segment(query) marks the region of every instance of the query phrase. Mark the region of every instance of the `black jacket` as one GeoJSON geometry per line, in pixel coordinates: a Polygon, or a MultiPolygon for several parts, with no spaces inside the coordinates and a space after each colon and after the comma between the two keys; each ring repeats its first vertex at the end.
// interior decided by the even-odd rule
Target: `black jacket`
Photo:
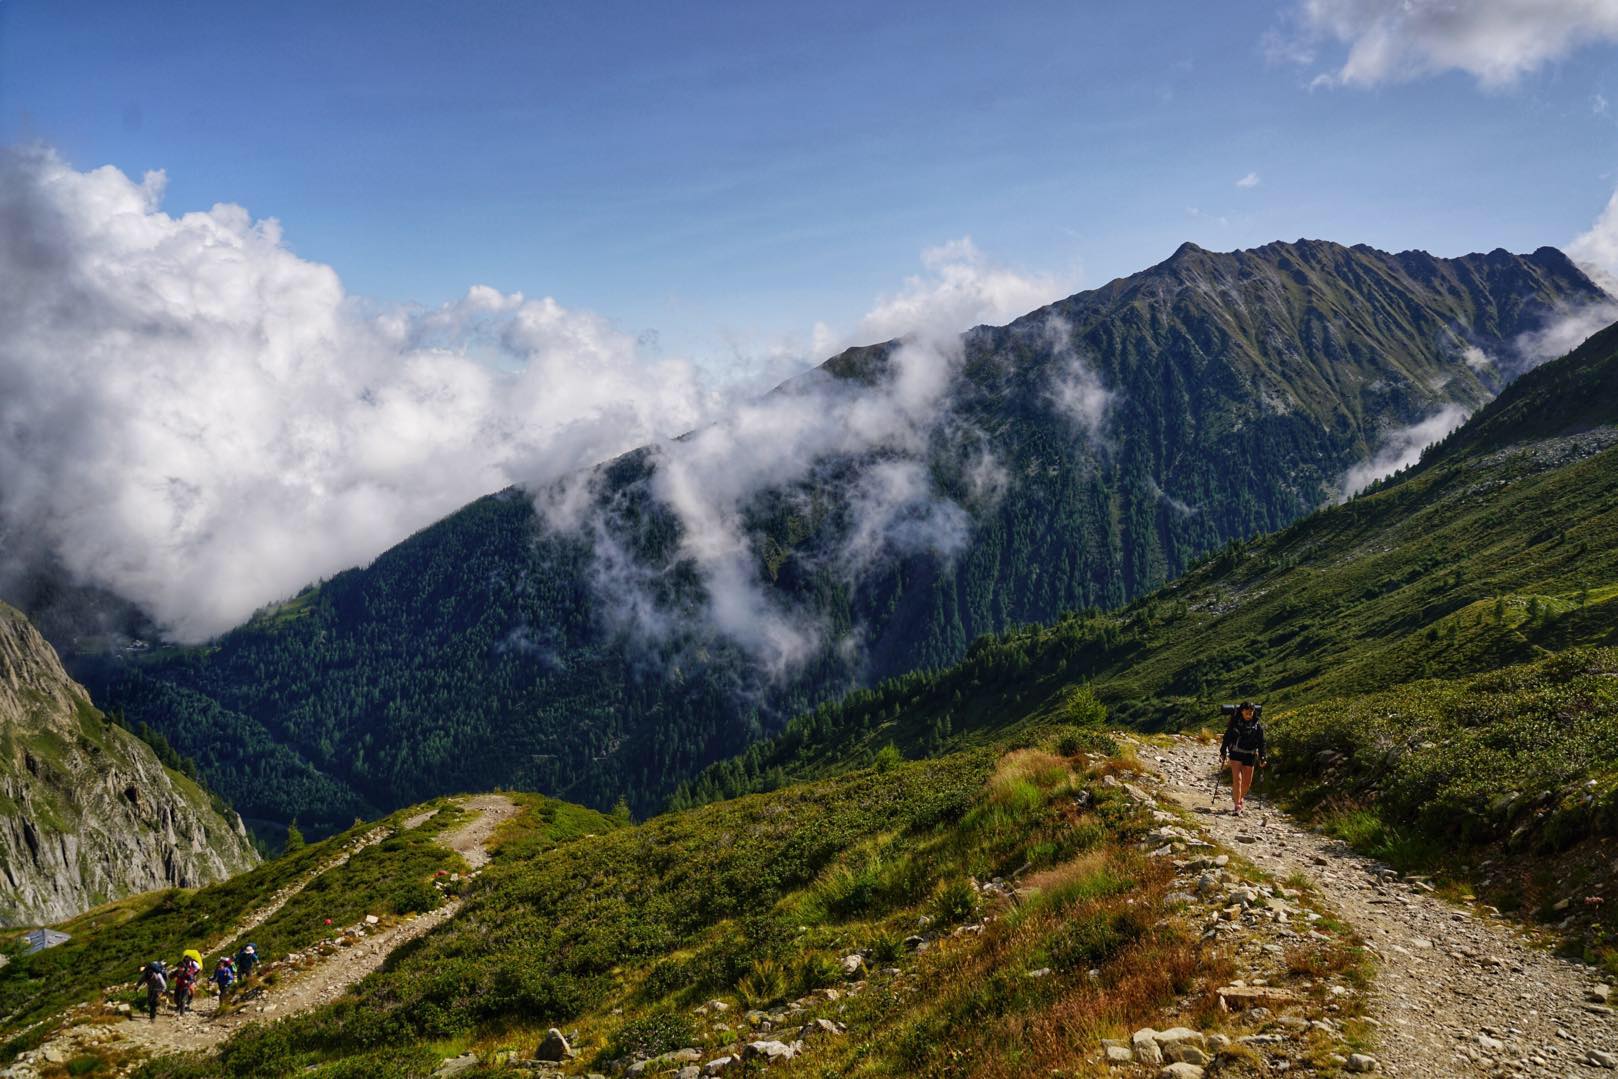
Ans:
{"type": "Polygon", "coordinates": [[[1221,744],[1220,755],[1223,760],[1234,750],[1245,754],[1253,754],[1255,760],[1266,760],[1265,739],[1262,722],[1256,718],[1249,723],[1238,719],[1228,725],[1221,744]]]}

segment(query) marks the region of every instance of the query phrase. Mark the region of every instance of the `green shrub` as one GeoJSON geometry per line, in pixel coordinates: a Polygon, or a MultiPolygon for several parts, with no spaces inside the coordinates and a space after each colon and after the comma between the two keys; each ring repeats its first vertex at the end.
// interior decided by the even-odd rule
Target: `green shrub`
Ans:
{"type": "Polygon", "coordinates": [[[662,1011],[628,1021],[614,1032],[600,1055],[600,1061],[614,1060],[626,1058],[634,1060],[653,1058],[693,1044],[698,1040],[691,1020],[684,1014],[671,1011],[662,1011]]]}
{"type": "Polygon", "coordinates": [[[430,883],[423,881],[412,881],[399,886],[389,895],[388,903],[394,913],[401,914],[423,913],[436,909],[440,904],[441,898],[438,892],[430,883]]]}
{"type": "Polygon", "coordinates": [[[903,937],[898,934],[885,929],[880,929],[869,939],[868,950],[871,962],[875,965],[891,965],[899,959],[904,950],[903,937]]]}
{"type": "Polygon", "coordinates": [[[964,879],[957,878],[942,883],[934,895],[931,907],[934,917],[943,924],[952,925],[967,921],[976,913],[979,902],[978,893],[971,883],[964,879]]]}
{"type": "Polygon", "coordinates": [[[833,957],[823,952],[809,951],[794,959],[789,976],[794,990],[800,994],[806,994],[818,989],[839,984],[843,979],[840,963],[833,957]]]}
{"type": "Polygon", "coordinates": [[[761,1009],[782,1001],[791,989],[788,973],[781,963],[767,958],[754,962],[749,973],[737,981],[736,990],[744,1005],[751,1009],[761,1009]]]}

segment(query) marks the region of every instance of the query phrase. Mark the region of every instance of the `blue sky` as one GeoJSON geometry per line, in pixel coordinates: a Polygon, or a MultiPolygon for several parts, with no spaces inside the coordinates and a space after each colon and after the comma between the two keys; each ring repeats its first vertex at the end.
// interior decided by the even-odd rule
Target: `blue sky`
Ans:
{"type": "Polygon", "coordinates": [[[81,170],[110,163],[132,175],[165,169],[170,214],[230,201],[282,222],[287,244],[303,257],[335,266],[352,295],[438,305],[479,282],[601,313],[626,332],[658,331],[663,347],[722,364],[727,353],[806,339],[816,320],[844,329],[918,268],[921,250],[967,235],[997,263],[1088,288],[1161,259],[1185,238],[1219,250],[1305,236],[1448,253],[1562,243],[1589,226],[1618,183],[1618,51],[1606,40],[1578,48],[1581,32],[1503,83],[1444,60],[1410,59],[1375,78],[1310,87],[1311,79],[1341,71],[1354,40],[1318,31],[1308,49],[1293,43],[1302,25],[1291,3],[1018,4],[1010,14],[980,3],[875,4],[131,4],[0,2],[0,144],[43,139],[81,170]]]}

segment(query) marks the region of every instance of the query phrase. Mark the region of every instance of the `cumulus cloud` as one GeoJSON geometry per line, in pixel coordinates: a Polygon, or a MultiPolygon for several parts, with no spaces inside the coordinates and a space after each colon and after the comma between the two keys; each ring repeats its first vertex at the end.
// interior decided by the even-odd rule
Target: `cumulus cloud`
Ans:
{"type": "Polygon", "coordinates": [[[1269,34],[1265,45],[1272,58],[1313,65],[1326,42],[1347,47],[1339,65],[1315,78],[1316,85],[1367,87],[1456,70],[1472,75],[1484,88],[1496,89],[1513,85],[1519,78],[1588,44],[1618,40],[1618,4],[1608,0],[1303,0],[1291,13],[1288,27],[1269,34]]]}
{"type": "Polygon", "coordinates": [[[1235,181],[1235,186],[1239,188],[1246,189],[1254,188],[1260,185],[1261,179],[1258,173],[1251,171],[1235,181]]]}
{"type": "Polygon", "coordinates": [[[644,441],[697,426],[723,404],[688,362],[642,358],[634,340],[597,315],[480,286],[439,309],[368,312],[347,295],[333,269],[298,257],[283,244],[279,225],[231,204],[175,217],[162,212],[163,173],[132,180],[112,167],[79,172],[45,148],[0,151],[0,287],[8,307],[0,325],[0,549],[26,540],[52,549],[75,575],[137,601],[181,640],[211,636],[319,576],[367,561],[386,546],[476,496],[515,482],[539,483],[644,441]],[[483,363],[468,352],[474,344],[497,351],[500,363],[483,363]]]}
{"type": "MultiPolygon", "coordinates": [[[[932,551],[946,557],[965,541],[968,511],[935,487],[928,446],[953,419],[947,402],[965,357],[959,331],[979,321],[1002,321],[1063,295],[1067,282],[1004,269],[964,239],[923,252],[921,271],[857,322],[860,340],[895,339],[877,386],[814,372],[760,397],[756,380],[711,386],[689,361],[663,358],[597,314],[480,285],[441,307],[376,309],[347,294],[333,268],[298,257],[283,242],[279,225],[230,204],[174,217],[162,211],[163,174],[133,180],[112,167],[80,172],[43,147],[0,153],[0,282],[9,304],[0,326],[0,550],[16,550],[21,537],[52,552],[78,577],[136,601],[180,640],[210,637],[315,579],[359,563],[473,498],[516,483],[533,492],[550,524],[591,538],[604,609],[643,636],[668,635],[667,581],[631,551],[618,506],[588,466],[645,445],[651,465],[643,490],[680,523],[679,557],[701,576],[705,625],[751,652],[765,671],[783,671],[828,643],[825,630],[766,586],[744,515],[760,492],[791,489],[825,461],[853,463],[847,535],[833,557],[840,571],[855,576],[882,552],[932,551]]],[[[966,504],[992,505],[1010,481],[981,438],[950,428],[966,504]]],[[[538,655],[547,642],[522,631],[501,646],[538,655]]]]}
{"type": "Polygon", "coordinates": [[[1347,470],[1340,483],[1340,497],[1345,500],[1373,483],[1417,462],[1425,448],[1438,442],[1466,421],[1471,412],[1459,405],[1449,404],[1417,423],[1390,431],[1382,439],[1371,459],[1347,470]]]}

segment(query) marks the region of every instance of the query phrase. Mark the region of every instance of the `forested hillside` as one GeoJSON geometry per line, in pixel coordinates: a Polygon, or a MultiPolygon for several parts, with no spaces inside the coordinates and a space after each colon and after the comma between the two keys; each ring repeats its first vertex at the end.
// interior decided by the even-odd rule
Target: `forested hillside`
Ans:
{"type": "MultiPolygon", "coordinates": [[[[836,772],[895,750],[906,757],[958,750],[1052,722],[1086,722],[1105,701],[1114,716],[1146,727],[1218,725],[1217,703],[1248,696],[1264,701],[1280,770],[1329,826],[1397,861],[1464,877],[1499,844],[1512,848],[1515,871],[1491,877],[1499,901],[1529,911],[1561,901],[1570,885],[1594,895],[1614,885],[1612,852],[1618,833],[1618,548],[1618,394],[1603,391],[1618,375],[1618,328],[1613,326],[1565,358],[1526,376],[1408,472],[1367,494],[1256,542],[1234,543],[1183,578],[1116,613],[1084,612],[975,643],[964,663],[941,671],[915,672],[796,718],[782,735],[712,767],[674,796],[678,806],[836,772]],[[1523,851],[1555,856],[1549,863],[1524,858],[1523,851]]],[[[1618,921],[1597,906],[1569,913],[1565,903],[1551,920],[1583,917],[1590,951],[1618,963],[1618,921]]]]}
{"type": "MultiPolygon", "coordinates": [[[[1556,250],[1447,259],[1302,241],[1221,255],[1186,245],[1162,265],[940,348],[927,368],[913,342],[850,350],[770,396],[734,424],[635,452],[550,492],[507,491],[478,501],[360,568],[320,584],[210,645],[84,667],[106,704],[162,730],[248,818],[329,829],[367,811],[495,783],[535,788],[595,805],[657,806],[678,781],[849,689],[959,660],[974,639],[1073,610],[1113,608],[1164,584],[1207,551],[1283,525],[1339,496],[1345,471],[1382,448],[1389,431],[1451,408],[1481,407],[1524,362],[1518,338],[1601,292],[1556,250]],[[802,438],[807,417],[837,424],[833,437],[802,438]],[[859,424],[874,411],[896,432],[867,438],[859,424]]],[[[1194,698],[1249,675],[1234,644],[1222,642],[1133,702],[1164,695],[1194,698]]],[[[1182,607],[1196,577],[1119,624],[1153,626],[1182,607]]],[[[1326,520],[1356,521],[1358,502],[1326,520]]]]}

